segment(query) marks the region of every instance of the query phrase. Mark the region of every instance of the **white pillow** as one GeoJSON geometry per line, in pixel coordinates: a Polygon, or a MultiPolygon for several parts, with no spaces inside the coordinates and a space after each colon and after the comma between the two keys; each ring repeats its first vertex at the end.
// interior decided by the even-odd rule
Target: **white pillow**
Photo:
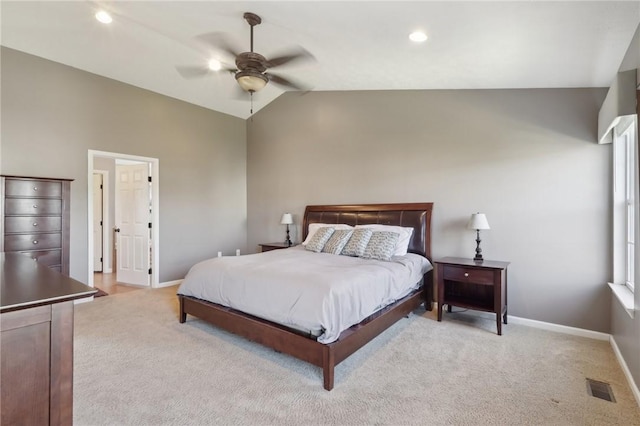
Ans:
{"type": "Polygon", "coordinates": [[[313,236],[320,228],[325,227],[331,227],[337,230],[350,230],[355,228],[349,225],[343,224],[336,224],[314,223],[310,223],[309,226],[308,234],[302,245],[305,246],[307,245],[313,236]]]}
{"type": "Polygon", "coordinates": [[[367,224],[365,225],[357,225],[356,228],[368,228],[372,229],[376,231],[381,231],[394,232],[399,234],[399,238],[394,251],[393,256],[403,256],[407,254],[408,246],[411,240],[413,232],[413,227],[405,227],[388,225],[376,224],[367,224]]]}

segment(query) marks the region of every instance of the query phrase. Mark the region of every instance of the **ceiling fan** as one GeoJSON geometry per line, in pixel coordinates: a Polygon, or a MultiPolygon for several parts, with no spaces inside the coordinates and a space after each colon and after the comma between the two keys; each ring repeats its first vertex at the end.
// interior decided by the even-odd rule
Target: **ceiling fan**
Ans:
{"type": "MultiPolygon", "coordinates": [[[[197,36],[201,41],[230,53],[235,59],[236,68],[221,68],[225,70],[234,73],[236,81],[241,89],[251,94],[260,91],[270,82],[288,88],[296,90],[308,90],[302,85],[284,77],[272,73],[270,69],[302,59],[310,60],[314,59],[310,53],[301,48],[279,56],[269,59],[258,53],[253,51],[253,34],[254,26],[259,25],[262,21],[258,15],[247,11],[243,16],[250,26],[250,51],[239,53],[225,42],[219,33],[210,33],[197,36]]],[[[192,67],[177,67],[178,71],[185,77],[203,76],[209,73],[200,68],[196,69],[192,67]]]]}

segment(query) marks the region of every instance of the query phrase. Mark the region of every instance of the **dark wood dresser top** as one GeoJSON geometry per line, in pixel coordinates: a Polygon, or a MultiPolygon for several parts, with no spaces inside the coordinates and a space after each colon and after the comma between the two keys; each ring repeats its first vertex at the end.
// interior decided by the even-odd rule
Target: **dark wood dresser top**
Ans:
{"type": "Polygon", "coordinates": [[[47,267],[36,262],[26,255],[18,253],[0,253],[0,312],[6,312],[30,308],[38,306],[62,302],[90,296],[95,294],[97,290],[69,277],[63,275],[47,267]]]}

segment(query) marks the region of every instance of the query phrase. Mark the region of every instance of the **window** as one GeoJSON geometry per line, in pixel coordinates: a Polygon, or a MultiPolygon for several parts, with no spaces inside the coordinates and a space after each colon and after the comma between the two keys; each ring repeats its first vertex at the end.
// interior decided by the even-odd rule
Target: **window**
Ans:
{"type": "Polygon", "coordinates": [[[635,270],[635,196],[636,174],[635,160],[636,138],[636,122],[633,120],[624,126],[617,126],[614,135],[614,216],[614,281],[618,283],[624,283],[630,290],[634,292],[635,270]]]}

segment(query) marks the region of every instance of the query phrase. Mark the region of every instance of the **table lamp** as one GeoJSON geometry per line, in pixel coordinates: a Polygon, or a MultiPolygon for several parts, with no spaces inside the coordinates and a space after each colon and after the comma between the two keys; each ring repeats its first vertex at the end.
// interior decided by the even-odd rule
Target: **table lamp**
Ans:
{"type": "Polygon", "coordinates": [[[290,232],[289,225],[293,223],[292,216],[290,213],[286,213],[282,215],[281,224],[286,225],[286,238],[285,242],[289,248],[292,246],[292,242],[290,239],[290,232]]]}
{"type": "Polygon", "coordinates": [[[489,230],[490,227],[486,218],[485,214],[480,213],[472,214],[467,226],[468,229],[473,229],[477,231],[476,243],[477,243],[475,256],[473,260],[477,262],[482,262],[483,260],[482,251],[480,247],[481,240],[480,237],[480,230],[489,230]]]}

